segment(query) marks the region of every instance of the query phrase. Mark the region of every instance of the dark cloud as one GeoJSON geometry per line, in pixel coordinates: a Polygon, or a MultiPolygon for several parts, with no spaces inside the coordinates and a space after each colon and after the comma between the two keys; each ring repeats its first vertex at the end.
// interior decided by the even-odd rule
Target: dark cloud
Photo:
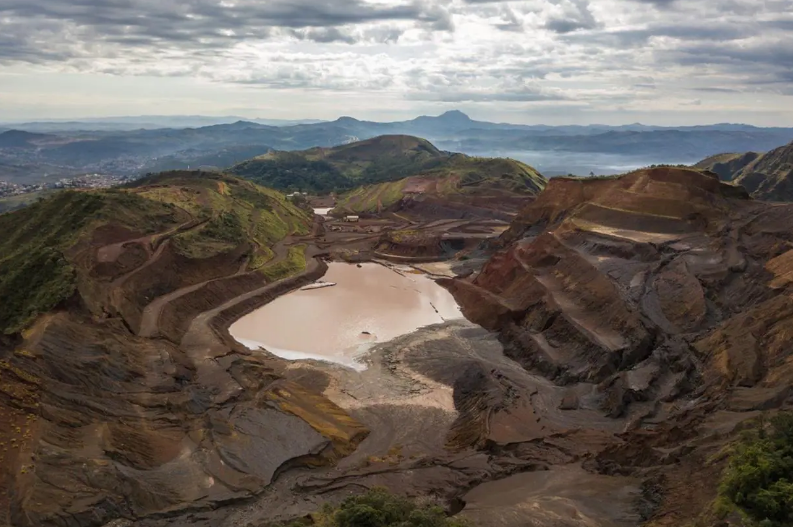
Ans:
{"type": "MultiPolygon", "coordinates": [[[[175,2],[155,0],[3,0],[0,4],[0,32],[7,33],[19,32],[19,40],[0,48],[0,60],[34,62],[84,56],[96,53],[98,49],[87,49],[104,41],[122,46],[159,48],[166,44],[185,49],[217,48],[222,49],[241,41],[267,39],[275,28],[291,29],[291,34],[300,39],[318,42],[341,42],[354,43],[358,37],[366,39],[366,35],[345,31],[340,27],[375,22],[409,21],[434,31],[453,31],[453,22],[449,11],[433,3],[408,0],[398,5],[383,5],[360,0],[228,0],[193,0],[189,2],[175,2]],[[66,45],[57,51],[46,49],[48,44],[60,41],[66,45]]],[[[394,35],[392,30],[382,41],[393,41],[394,35]]]]}
{"type": "Polygon", "coordinates": [[[565,12],[564,16],[555,16],[547,20],[544,27],[554,32],[564,34],[583,29],[593,29],[598,25],[591,11],[587,0],[571,0],[565,3],[564,2],[565,12]]]}
{"type": "Polygon", "coordinates": [[[343,42],[343,43],[352,44],[356,42],[356,38],[348,33],[345,33],[334,27],[328,28],[311,28],[307,29],[291,30],[291,35],[300,40],[308,40],[320,43],[343,42]]]}
{"type": "Polygon", "coordinates": [[[70,21],[80,25],[90,25],[146,27],[152,23],[156,25],[166,22],[183,24],[187,27],[201,28],[213,24],[220,28],[233,29],[238,27],[261,26],[298,28],[334,26],[372,21],[395,20],[414,20],[435,21],[435,17],[419,2],[393,6],[376,5],[359,0],[316,1],[312,0],[270,0],[264,1],[242,0],[223,2],[212,0],[196,0],[189,2],[167,2],[147,0],[29,0],[6,0],[0,6],[0,13],[25,19],[39,17],[70,21]]]}

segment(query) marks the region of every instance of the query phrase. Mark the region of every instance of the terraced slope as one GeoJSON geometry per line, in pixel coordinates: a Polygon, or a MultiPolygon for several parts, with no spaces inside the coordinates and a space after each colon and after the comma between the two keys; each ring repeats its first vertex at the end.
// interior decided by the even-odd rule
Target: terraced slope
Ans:
{"type": "MultiPolygon", "coordinates": [[[[713,505],[725,459],[723,448],[744,424],[764,411],[792,406],[789,378],[793,375],[793,354],[789,345],[793,329],[793,251],[790,244],[793,206],[752,201],[742,189],[721,183],[715,176],[696,170],[660,168],[639,171],[617,178],[593,180],[561,178],[551,180],[539,198],[524,209],[500,240],[501,248],[475,276],[446,282],[470,319],[498,333],[508,355],[527,370],[551,380],[563,394],[559,408],[570,413],[588,410],[625,423],[617,442],[601,450],[594,448],[593,459],[583,465],[591,473],[629,476],[644,480],[643,519],[655,526],[694,524],[698,515],[706,525],[716,522],[713,505]]],[[[515,423],[532,421],[519,396],[490,418],[489,437],[512,433],[515,423]]],[[[534,413],[543,409],[542,388],[532,404],[534,413]]],[[[586,422],[570,422],[567,427],[587,429],[586,422]]]]}
{"type": "Polygon", "coordinates": [[[126,190],[63,193],[23,210],[0,216],[0,228],[9,235],[0,240],[0,422],[0,524],[23,526],[71,525],[99,526],[118,518],[139,518],[209,507],[259,493],[286,463],[323,465],[349,452],[366,436],[367,430],[323,396],[281,378],[282,364],[225,341],[218,323],[229,311],[250,309],[279,293],[309,282],[322,274],[322,263],[306,253],[300,239],[311,227],[311,216],[289,204],[281,194],[232,177],[215,174],[177,172],[149,178],[126,190]]]}
{"type": "Polygon", "coordinates": [[[546,180],[529,165],[510,159],[475,158],[455,153],[444,165],[401,180],[358,188],[342,196],[338,201],[334,214],[379,214],[385,212],[399,212],[402,216],[409,215],[424,218],[452,218],[487,217],[508,219],[525,205],[527,198],[534,198],[545,186],[546,180]]]}

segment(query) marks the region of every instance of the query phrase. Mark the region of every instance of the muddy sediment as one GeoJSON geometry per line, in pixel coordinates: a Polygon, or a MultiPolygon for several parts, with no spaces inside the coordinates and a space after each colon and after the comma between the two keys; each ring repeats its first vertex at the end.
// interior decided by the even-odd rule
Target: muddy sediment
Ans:
{"type": "Polygon", "coordinates": [[[294,291],[237,320],[228,330],[238,340],[254,350],[262,347],[283,358],[317,358],[355,366],[355,358],[377,342],[383,342],[421,327],[462,316],[454,300],[448,292],[423,275],[371,263],[358,264],[332,263],[322,280],[336,285],[326,288],[294,291]]]}

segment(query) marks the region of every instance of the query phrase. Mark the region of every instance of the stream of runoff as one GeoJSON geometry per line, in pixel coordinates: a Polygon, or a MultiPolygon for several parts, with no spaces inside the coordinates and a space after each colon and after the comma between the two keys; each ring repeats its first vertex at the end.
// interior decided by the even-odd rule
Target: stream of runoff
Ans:
{"type": "Polygon", "coordinates": [[[425,275],[412,273],[409,269],[391,268],[372,263],[358,265],[333,262],[322,280],[336,286],[294,291],[278,298],[235,322],[230,328],[230,333],[236,340],[252,350],[263,348],[276,355],[291,360],[312,359],[338,363],[361,371],[365,366],[356,360],[374,345],[414,331],[422,327],[450,320],[462,318],[462,313],[451,294],[425,275]]]}

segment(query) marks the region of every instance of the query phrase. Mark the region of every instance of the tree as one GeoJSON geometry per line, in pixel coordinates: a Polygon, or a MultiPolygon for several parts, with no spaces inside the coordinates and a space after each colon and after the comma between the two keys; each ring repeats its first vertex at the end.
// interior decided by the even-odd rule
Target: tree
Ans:
{"type": "Polygon", "coordinates": [[[793,413],[780,413],[770,420],[770,430],[765,430],[765,424],[762,419],[757,429],[746,434],[737,446],[723,477],[720,492],[722,496],[741,510],[751,519],[763,527],[785,527],[793,525],[793,413]]]}

